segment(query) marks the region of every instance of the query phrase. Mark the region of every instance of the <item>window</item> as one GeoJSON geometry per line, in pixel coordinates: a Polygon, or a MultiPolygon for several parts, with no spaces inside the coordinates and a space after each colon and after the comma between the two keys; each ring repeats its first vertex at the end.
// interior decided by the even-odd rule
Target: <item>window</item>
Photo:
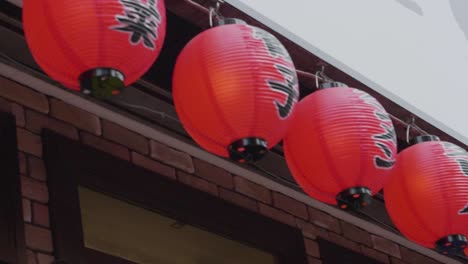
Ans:
{"type": "Polygon", "coordinates": [[[322,259],[322,263],[325,264],[350,263],[349,264],[357,263],[376,264],[383,264],[375,260],[359,254],[346,248],[340,246],[330,242],[322,239],[318,239],[318,242],[320,250],[320,255],[322,259]]]}
{"type": "Polygon", "coordinates": [[[9,263],[11,264],[24,263],[25,248],[23,224],[22,205],[19,171],[18,167],[16,129],[15,121],[13,116],[9,114],[0,112],[0,203],[0,235],[0,263],[9,263]]]}
{"type": "Polygon", "coordinates": [[[72,263],[134,263],[207,264],[214,263],[303,264],[307,263],[302,235],[299,230],[231,204],[225,201],[143,169],[121,160],[55,134],[46,130],[43,134],[44,144],[44,155],[48,173],[51,219],[57,259],[72,263]]]}
{"type": "Polygon", "coordinates": [[[138,263],[162,263],[185,264],[193,263],[216,264],[220,263],[267,264],[276,264],[276,258],[271,254],[190,225],[182,223],[174,219],[130,204],[102,194],[79,186],[80,203],[85,247],[116,256],[138,263]]]}

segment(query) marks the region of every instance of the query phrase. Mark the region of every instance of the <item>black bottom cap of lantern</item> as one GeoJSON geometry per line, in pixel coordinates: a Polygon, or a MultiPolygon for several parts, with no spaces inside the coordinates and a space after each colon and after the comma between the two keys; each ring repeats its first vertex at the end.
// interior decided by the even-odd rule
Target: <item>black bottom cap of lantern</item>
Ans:
{"type": "Polygon", "coordinates": [[[259,161],[268,151],[267,146],[267,142],[260,138],[245,138],[236,141],[232,143],[232,144],[228,146],[228,150],[230,159],[242,163],[259,161]]]}
{"type": "Polygon", "coordinates": [[[336,196],[337,203],[339,208],[346,210],[355,209],[360,209],[369,205],[372,201],[372,193],[368,188],[364,187],[355,187],[348,189],[341,192],[336,196]]]}
{"type": "Polygon", "coordinates": [[[125,86],[124,81],[125,77],[121,72],[115,69],[109,68],[96,68],[85,72],[80,75],[80,89],[82,93],[92,96],[99,99],[103,99],[119,94],[125,86]]]}
{"type": "Polygon", "coordinates": [[[441,239],[440,239],[436,242],[436,246],[435,249],[440,253],[446,255],[451,255],[453,256],[463,254],[463,253],[465,249],[468,245],[466,236],[456,234],[458,235],[450,235],[441,239]]]}

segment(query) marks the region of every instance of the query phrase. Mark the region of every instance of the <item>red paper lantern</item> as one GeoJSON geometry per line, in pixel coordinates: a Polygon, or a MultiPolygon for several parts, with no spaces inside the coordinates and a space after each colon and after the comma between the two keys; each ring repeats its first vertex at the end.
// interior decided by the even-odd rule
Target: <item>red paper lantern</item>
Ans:
{"type": "Polygon", "coordinates": [[[284,141],[285,156],[289,167],[295,179],[307,194],[316,199],[329,204],[337,205],[342,209],[363,207],[371,202],[371,196],[379,191],[383,186],[387,179],[394,162],[397,151],[396,136],[392,122],[385,110],[377,100],[365,92],[352,88],[346,87],[340,83],[325,83],[322,89],[313,93],[302,100],[297,106],[296,114],[284,141]]]}
{"type": "Polygon", "coordinates": [[[468,153],[454,144],[438,141],[437,137],[429,136],[417,137],[414,145],[404,150],[398,155],[396,164],[392,172],[390,182],[384,187],[385,202],[387,210],[396,227],[408,238],[428,248],[435,248],[440,252],[446,254],[460,254],[466,246],[466,238],[468,234],[468,153]]]}
{"type": "Polygon", "coordinates": [[[210,152],[242,162],[259,159],[270,148],[277,144],[284,136],[299,95],[297,78],[293,62],[283,45],[272,35],[261,29],[247,25],[243,22],[236,19],[219,20],[220,25],[203,32],[190,41],[180,54],[176,63],[173,79],[173,91],[174,101],[178,115],[186,130],[198,144],[210,152]]]}
{"type": "Polygon", "coordinates": [[[48,75],[72,90],[78,90],[98,96],[105,96],[118,93],[123,86],[131,84],[141,77],[153,63],[159,54],[165,37],[166,18],[163,0],[27,0],[23,0],[23,19],[25,36],[35,60],[48,75]]]}

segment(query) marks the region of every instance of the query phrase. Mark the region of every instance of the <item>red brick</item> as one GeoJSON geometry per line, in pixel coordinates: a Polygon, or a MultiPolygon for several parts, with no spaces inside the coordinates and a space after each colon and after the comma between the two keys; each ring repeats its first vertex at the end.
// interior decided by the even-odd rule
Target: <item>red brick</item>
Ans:
{"type": "Polygon", "coordinates": [[[80,129],[84,130],[96,135],[101,135],[101,125],[99,117],[79,108],[68,104],[62,101],[55,99],[51,99],[51,115],[56,118],[71,124],[76,127],[80,129]]]}
{"type": "Polygon", "coordinates": [[[45,128],[56,132],[57,133],[74,140],[78,140],[79,136],[78,135],[78,130],[73,126],[69,124],[39,113],[34,111],[26,110],[26,128],[32,132],[40,134],[42,129],[45,128]]]}
{"type": "Polygon", "coordinates": [[[233,178],[231,174],[227,171],[223,169],[213,165],[205,161],[197,159],[193,159],[194,166],[195,170],[195,174],[203,178],[216,184],[224,187],[230,189],[232,189],[234,185],[233,182],[233,178]]]}
{"type": "Polygon", "coordinates": [[[264,215],[277,221],[287,224],[291,226],[295,226],[295,218],[291,215],[272,207],[261,203],[258,203],[259,212],[264,215]]]}
{"type": "Polygon", "coordinates": [[[33,205],[33,222],[34,224],[46,227],[48,227],[50,226],[49,215],[49,210],[47,206],[34,202],[33,205]]]}
{"type": "Polygon", "coordinates": [[[52,264],[52,262],[53,262],[55,258],[53,256],[40,253],[38,253],[37,256],[38,260],[38,264],[52,264]]]}
{"type": "Polygon", "coordinates": [[[103,136],[108,139],[123,145],[134,151],[144,154],[149,154],[149,140],[142,136],[121,126],[106,120],[102,121],[103,136]]]}
{"type": "Polygon", "coordinates": [[[372,239],[374,249],[376,249],[394,257],[401,258],[400,247],[395,243],[387,239],[378,236],[372,235],[371,236],[371,241],[372,239]]]}
{"type": "Polygon", "coordinates": [[[130,160],[130,156],[129,151],[128,149],[122,146],[104,139],[85,132],[80,132],[81,139],[83,143],[97,149],[117,157],[124,160],[130,160]]]}
{"type": "Polygon", "coordinates": [[[135,152],[131,153],[133,163],[138,166],[142,167],[146,169],[157,173],[170,178],[172,179],[176,179],[176,170],[173,168],[151,159],[140,154],[135,152]]]}
{"type": "Polygon", "coordinates": [[[370,234],[366,231],[351,224],[342,221],[341,223],[341,227],[343,232],[344,237],[348,238],[357,242],[361,244],[363,244],[367,246],[372,247],[372,242],[370,236],[370,234]]]}
{"type": "Polygon", "coordinates": [[[21,176],[21,183],[22,195],[27,198],[44,203],[47,203],[49,198],[48,191],[46,184],[43,182],[38,181],[30,178],[29,177],[21,176]]]}
{"type": "Polygon", "coordinates": [[[256,201],[250,198],[246,197],[242,195],[226,189],[222,188],[220,188],[220,192],[219,196],[223,199],[237,205],[248,209],[252,211],[258,211],[257,205],[256,201]]]}
{"type": "Polygon", "coordinates": [[[268,204],[272,204],[272,202],[271,191],[264,187],[239,176],[234,176],[234,183],[235,189],[236,191],[255,199],[264,203],[268,204]]]}
{"type": "Polygon", "coordinates": [[[318,259],[312,257],[308,257],[308,264],[322,264],[322,261],[318,259]]]}
{"type": "Polygon", "coordinates": [[[26,253],[27,259],[27,264],[37,264],[37,260],[36,255],[32,250],[27,249],[26,253]]]}
{"type": "Polygon", "coordinates": [[[29,171],[29,176],[38,180],[45,181],[47,177],[46,172],[45,165],[43,161],[43,160],[37,158],[32,156],[29,156],[28,158],[28,162],[30,173],[29,171]]]}
{"type": "Polygon", "coordinates": [[[26,155],[22,152],[18,152],[19,171],[22,174],[27,174],[27,161],[26,155]]]}
{"type": "Polygon", "coordinates": [[[400,250],[402,258],[405,262],[413,264],[435,264],[440,263],[433,259],[423,255],[415,252],[411,250],[401,247],[400,250]]]}
{"type": "Polygon", "coordinates": [[[14,115],[15,116],[16,126],[24,127],[25,123],[25,121],[24,108],[21,106],[15,103],[6,100],[0,97],[0,111],[10,113],[14,115]]]}
{"type": "Polygon", "coordinates": [[[308,219],[308,214],[306,205],[294,199],[277,192],[273,192],[273,202],[274,206],[292,214],[296,216],[304,219],[308,219]]]}
{"type": "Polygon", "coordinates": [[[48,101],[45,95],[38,93],[31,89],[27,87],[21,85],[17,83],[2,77],[0,77],[0,96],[16,102],[20,104],[28,107],[43,113],[49,113],[49,106],[48,101]]]}
{"type": "Polygon", "coordinates": [[[361,246],[361,250],[362,254],[378,261],[382,263],[384,263],[389,264],[390,262],[389,257],[386,255],[380,252],[362,245],[361,246]]]}
{"type": "Polygon", "coordinates": [[[23,216],[23,220],[30,223],[32,220],[31,202],[30,200],[22,198],[23,216]]]}
{"type": "Polygon", "coordinates": [[[304,241],[304,243],[307,255],[319,258],[320,256],[320,252],[318,243],[315,241],[305,238],[304,241]]]}
{"type": "Polygon", "coordinates": [[[25,238],[27,247],[32,249],[50,253],[53,251],[52,238],[51,233],[49,229],[47,229],[29,224],[25,224],[25,238]]]}
{"type": "Polygon", "coordinates": [[[328,231],[319,227],[309,223],[301,219],[297,218],[296,220],[296,224],[299,229],[301,229],[304,236],[313,239],[317,239],[315,238],[320,237],[328,240],[329,238],[328,231]]]}
{"type": "Polygon", "coordinates": [[[329,234],[329,240],[334,243],[351,250],[359,253],[360,252],[360,248],[359,244],[343,237],[335,233],[331,232],[329,234]]]}
{"type": "Polygon", "coordinates": [[[40,157],[42,156],[42,142],[40,136],[39,136],[21,128],[17,128],[18,149],[27,153],[40,157]]]}
{"type": "Polygon", "coordinates": [[[326,213],[311,207],[308,207],[309,215],[310,222],[316,225],[329,230],[333,231],[337,233],[341,233],[341,228],[338,219],[337,219],[326,213]]]}
{"type": "Polygon", "coordinates": [[[406,262],[405,262],[400,259],[399,259],[392,257],[391,258],[391,263],[394,264],[410,264],[406,262]]]}
{"type": "Polygon", "coordinates": [[[218,189],[216,185],[205,180],[189,174],[179,171],[177,172],[178,180],[181,182],[185,184],[193,187],[200,190],[211,194],[215,196],[218,196],[218,189]]]}
{"type": "Polygon", "coordinates": [[[25,116],[24,107],[15,103],[12,103],[11,106],[11,112],[14,116],[15,114],[16,124],[17,126],[24,127],[26,123],[25,116]]]}
{"type": "Polygon", "coordinates": [[[194,173],[195,170],[191,156],[185,153],[168,147],[155,141],[151,141],[150,148],[151,146],[151,157],[156,159],[162,161],[162,162],[180,169],[189,173],[194,173]]]}

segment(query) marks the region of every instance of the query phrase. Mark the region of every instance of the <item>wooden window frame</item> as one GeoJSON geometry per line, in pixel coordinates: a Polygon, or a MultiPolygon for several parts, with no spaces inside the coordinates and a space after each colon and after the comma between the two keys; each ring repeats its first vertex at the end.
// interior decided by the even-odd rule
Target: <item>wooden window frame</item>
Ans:
{"type": "Polygon", "coordinates": [[[50,199],[49,205],[54,245],[57,260],[61,260],[67,263],[96,263],[97,258],[102,263],[111,263],[126,264],[131,262],[96,251],[84,247],[79,201],[78,186],[82,186],[141,207],[161,213],[177,220],[235,240],[260,249],[275,255],[278,259],[278,264],[307,264],[307,259],[302,234],[300,230],[227,202],[221,199],[179,183],[130,163],[66,138],[48,130],[43,130],[44,158],[47,170],[50,199]]]}
{"type": "Polygon", "coordinates": [[[18,154],[15,117],[8,113],[0,112],[0,205],[0,234],[2,234],[0,238],[0,263],[19,264],[26,263],[25,254],[26,256],[26,250],[24,234],[24,226],[21,187],[19,172],[18,154]]]}
{"type": "Polygon", "coordinates": [[[318,238],[317,241],[318,242],[321,259],[323,264],[348,263],[356,263],[377,264],[383,264],[383,263],[351,250],[321,238],[318,238]]]}

